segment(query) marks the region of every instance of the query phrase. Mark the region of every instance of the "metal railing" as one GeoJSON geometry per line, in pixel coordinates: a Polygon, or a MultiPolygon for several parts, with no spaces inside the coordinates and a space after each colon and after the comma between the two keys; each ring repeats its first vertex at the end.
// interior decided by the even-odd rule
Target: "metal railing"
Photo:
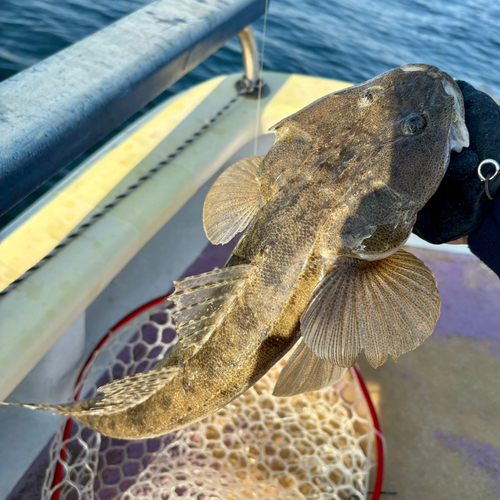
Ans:
{"type": "Polygon", "coordinates": [[[0,216],[107,135],[222,46],[230,39],[238,34],[242,46],[245,74],[241,85],[250,92],[259,87],[257,47],[251,31],[247,26],[265,12],[266,0],[159,0],[5,81],[0,84],[0,216]]]}

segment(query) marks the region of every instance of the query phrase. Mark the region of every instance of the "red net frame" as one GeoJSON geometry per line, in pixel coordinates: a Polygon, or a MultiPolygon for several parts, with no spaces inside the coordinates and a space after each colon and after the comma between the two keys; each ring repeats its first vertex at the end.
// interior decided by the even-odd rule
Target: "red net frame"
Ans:
{"type": "MultiPolygon", "coordinates": [[[[92,491],[92,486],[87,484],[87,489],[78,490],[79,485],[75,483],[65,470],[65,465],[71,457],[71,452],[66,444],[71,437],[73,423],[72,419],[67,419],[60,431],[59,449],[54,451],[58,454],[54,469],[47,471],[46,482],[42,493],[43,499],[60,500],[63,495],[66,500],[94,498],[92,491]],[[75,490],[77,494],[62,495],[64,482],[69,483],[75,490]]],[[[384,468],[384,448],[383,439],[377,415],[365,383],[356,367],[352,367],[351,373],[354,380],[361,393],[367,408],[373,428],[373,435],[376,453],[375,468],[375,477],[371,500],[379,500],[381,494],[384,468]]],[[[128,315],[115,325],[101,340],[89,357],[81,371],[76,384],[77,389],[74,394],[74,400],[79,399],[82,389],[82,383],[94,361],[104,347],[127,326],[133,326],[135,321],[148,311],[152,311],[155,307],[166,303],[168,296],[162,296],[143,305],[128,315]]],[[[98,462],[99,458],[93,454],[88,456],[89,461],[98,462]]],[[[58,443],[56,435],[56,441],[53,445],[53,452],[58,443]]],[[[85,478],[86,471],[82,471],[85,478]]],[[[89,468],[88,474],[92,474],[89,468]]],[[[368,494],[363,498],[369,498],[368,494]]],[[[168,498],[166,497],[153,497],[157,498],[168,498]]],[[[349,498],[360,498],[354,496],[349,498]]]]}

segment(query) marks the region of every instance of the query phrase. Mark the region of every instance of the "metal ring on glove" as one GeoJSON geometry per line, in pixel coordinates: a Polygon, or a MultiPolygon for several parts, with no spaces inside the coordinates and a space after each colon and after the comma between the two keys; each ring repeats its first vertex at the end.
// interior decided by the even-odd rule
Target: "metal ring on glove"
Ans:
{"type": "Polygon", "coordinates": [[[496,177],[500,171],[500,166],[498,162],[492,159],[486,159],[481,161],[477,169],[478,176],[482,182],[485,182],[485,191],[488,198],[493,201],[495,199],[491,195],[489,191],[489,181],[496,177]],[[485,177],[482,172],[482,167],[488,164],[492,164],[495,168],[494,174],[488,173],[485,177]]]}

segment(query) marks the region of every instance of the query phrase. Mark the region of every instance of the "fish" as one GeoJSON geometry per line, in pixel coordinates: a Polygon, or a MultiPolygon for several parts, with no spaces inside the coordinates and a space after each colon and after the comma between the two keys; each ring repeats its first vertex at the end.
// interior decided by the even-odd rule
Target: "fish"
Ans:
{"type": "Polygon", "coordinates": [[[221,409],[252,386],[295,346],[273,390],[277,398],[318,390],[339,380],[357,361],[363,350],[369,363],[375,368],[419,346],[434,331],[442,304],[434,275],[419,258],[402,249],[410,234],[418,213],[440,184],[452,153],[469,145],[461,91],[450,75],[427,64],[412,64],[393,69],[363,83],[329,94],[274,125],[275,141],[266,155],[248,157],[230,166],[220,175],[206,196],[202,219],[208,239],[214,244],[225,244],[243,233],[224,268],[176,281],[172,300],[177,308],[174,317],[179,340],[169,354],[150,371],[125,377],[100,387],[96,396],[76,402],[54,405],[24,405],[36,409],[51,409],[74,418],[95,431],[114,438],[137,439],[156,437],[185,427],[221,409]]]}

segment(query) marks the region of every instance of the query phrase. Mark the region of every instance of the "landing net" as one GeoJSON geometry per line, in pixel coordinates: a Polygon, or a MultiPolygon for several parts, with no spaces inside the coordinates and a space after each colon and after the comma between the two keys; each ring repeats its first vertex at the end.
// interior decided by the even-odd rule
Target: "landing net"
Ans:
{"type": "MultiPolygon", "coordinates": [[[[368,487],[370,470],[376,466],[375,440],[379,439],[370,416],[369,403],[363,395],[356,374],[349,372],[337,385],[319,391],[289,398],[274,398],[271,393],[284,362],[280,362],[251,389],[215,414],[187,428],[156,439],[129,441],[107,438],[70,419],[62,422],[51,446],[50,459],[42,492],[43,500],[130,500],[138,498],[158,500],[190,499],[197,500],[240,500],[259,499],[302,500],[306,499],[357,500],[370,498],[368,487]]],[[[162,300],[151,303],[125,319],[106,336],[85,366],[75,390],[75,398],[93,396],[99,386],[120,377],[147,370],[163,357],[177,341],[172,319],[173,303],[162,300]]]]}

